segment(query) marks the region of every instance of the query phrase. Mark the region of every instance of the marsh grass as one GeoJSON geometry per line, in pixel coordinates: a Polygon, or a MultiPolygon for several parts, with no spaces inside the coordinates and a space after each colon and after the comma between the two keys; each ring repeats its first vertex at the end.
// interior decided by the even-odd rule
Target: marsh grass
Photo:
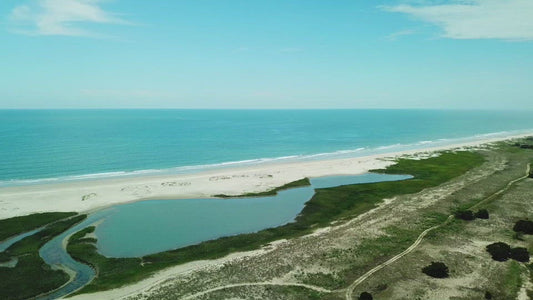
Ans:
{"type": "MultiPolygon", "coordinates": [[[[69,276],[65,272],[58,270],[54,270],[42,260],[39,254],[39,249],[46,243],[69,228],[85,219],[87,215],[81,215],[58,221],[47,226],[42,230],[17,242],[9,247],[3,254],[11,258],[15,257],[19,260],[14,268],[0,268],[0,299],[28,299],[51,291],[58,288],[69,280],[69,276]]],[[[68,216],[72,214],[66,214],[63,216],[68,216]]]]}
{"type": "Polygon", "coordinates": [[[239,195],[234,196],[222,194],[214,195],[214,197],[223,198],[235,198],[254,197],[273,196],[277,195],[279,191],[281,191],[294,188],[302,187],[311,185],[310,181],[308,178],[304,178],[299,180],[288,183],[284,185],[264,192],[252,193],[247,193],[239,195]]]}
{"type": "Polygon", "coordinates": [[[23,216],[16,217],[0,220],[0,242],[14,236],[33,230],[55,221],[76,215],[76,213],[70,212],[52,212],[50,213],[40,213],[23,216]]]}

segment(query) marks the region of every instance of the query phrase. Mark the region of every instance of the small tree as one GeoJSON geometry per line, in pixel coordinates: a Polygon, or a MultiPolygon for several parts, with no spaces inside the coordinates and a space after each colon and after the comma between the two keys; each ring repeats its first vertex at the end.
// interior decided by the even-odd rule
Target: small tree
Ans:
{"type": "Polygon", "coordinates": [[[514,231],[517,232],[521,232],[525,234],[533,234],[533,222],[528,220],[520,220],[516,222],[513,228],[514,231]]]}
{"type": "Polygon", "coordinates": [[[478,210],[475,214],[475,217],[481,219],[489,219],[489,213],[487,209],[482,209],[478,210]]]}
{"type": "Polygon", "coordinates": [[[362,292],[359,297],[359,300],[372,300],[373,298],[371,294],[367,292],[362,292]]]}
{"type": "Polygon", "coordinates": [[[494,243],[487,246],[486,249],[491,255],[494,260],[499,261],[505,261],[509,259],[511,255],[511,248],[508,244],[501,242],[496,242],[498,243],[494,243]]]}
{"type": "Polygon", "coordinates": [[[486,291],[485,294],[485,299],[489,300],[492,299],[492,294],[488,291],[486,291]]]}
{"type": "Polygon", "coordinates": [[[468,221],[474,220],[476,218],[471,210],[460,210],[455,213],[455,216],[456,218],[468,221]]]}
{"type": "Polygon", "coordinates": [[[529,253],[527,249],[522,247],[519,247],[511,249],[510,253],[510,257],[515,260],[521,262],[529,262],[530,258],[530,257],[529,253]]]}
{"type": "Polygon", "coordinates": [[[440,262],[432,262],[429,266],[423,267],[422,272],[429,276],[436,278],[445,278],[449,277],[449,272],[448,268],[444,263],[440,262]]]}

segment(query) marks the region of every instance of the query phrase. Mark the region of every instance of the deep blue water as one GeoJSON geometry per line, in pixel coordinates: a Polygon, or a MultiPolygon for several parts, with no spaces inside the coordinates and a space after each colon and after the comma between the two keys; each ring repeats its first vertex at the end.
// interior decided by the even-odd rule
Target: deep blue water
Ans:
{"type": "Polygon", "coordinates": [[[451,143],[455,141],[480,138],[485,134],[496,134],[533,129],[533,119],[530,112],[510,111],[504,112],[488,111],[416,110],[0,110],[0,186],[27,183],[102,177],[144,173],[183,172],[218,166],[259,163],[272,159],[289,160],[344,156],[360,156],[369,154],[451,143]]]}

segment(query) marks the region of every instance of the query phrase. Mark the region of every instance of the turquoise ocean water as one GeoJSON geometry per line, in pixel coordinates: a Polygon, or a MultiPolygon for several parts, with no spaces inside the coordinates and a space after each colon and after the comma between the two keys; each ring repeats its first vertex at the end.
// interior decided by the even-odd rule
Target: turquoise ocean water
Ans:
{"type": "Polygon", "coordinates": [[[0,110],[0,186],[119,176],[191,172],[208,168],[256,164],[274,161],[285,161],[356,156],[416,148],[421,148],[523,132],[533,129],[533,116],[530,112],[510,111],[504,112],[486,111],[419,110],[0,110]]]}

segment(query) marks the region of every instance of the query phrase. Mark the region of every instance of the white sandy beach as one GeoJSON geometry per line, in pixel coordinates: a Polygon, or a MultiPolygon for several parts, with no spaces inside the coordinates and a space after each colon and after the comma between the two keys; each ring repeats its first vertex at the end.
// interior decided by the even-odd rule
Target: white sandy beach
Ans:
{"type": "Polygon", "coordinates": [[[221,169],[191,174],[135,177],[69,182],[53,184],[32,185],[0,188],[0,219],[40,212],[66,211],[86,212],[117,204],[148,199],[177,199],[211,197],[218,194],[237,195],[244,193],[265,191],[305,177],[317,177],[339,175],[361,174],[373,169],[383,168],[393,163],[394,158],[399,156],[425,153],[442,150],[479,146],[483,144],[527,136],[531,134],[521,134],[512,136],[493,138],[478,141],[438,147],[343,159],[307,161],[278,164],[266,164],[236,168],[221,169]]]}

